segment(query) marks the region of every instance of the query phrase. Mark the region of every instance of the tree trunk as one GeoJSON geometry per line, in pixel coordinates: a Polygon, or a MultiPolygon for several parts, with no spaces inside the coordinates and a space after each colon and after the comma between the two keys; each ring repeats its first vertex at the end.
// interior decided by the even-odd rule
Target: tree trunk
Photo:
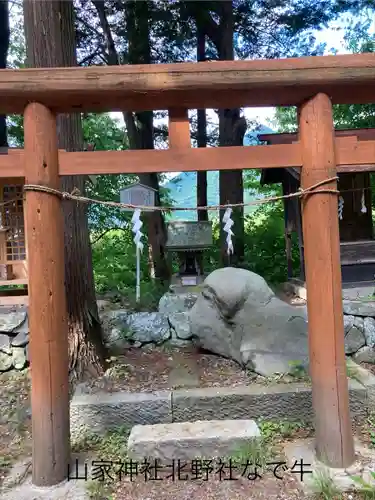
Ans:
{"type": "MultiPolygon", "coordinates": [[[[197,109],[197,143],[198,147],[207,147],[207,130],[206,109],[197,109]]],[[[197,206],[208,206],[207,195],[207,171],[197,171],[197,206]]],[[[201,22],[197,19],[197,61],[201,62],[205,60],[205,32],[204,27],[201,22]]],[[[208,212],[205,210],[198,210],[198,221],[208,221],[208,212]]]]}
{"type": "MultiPolygon", "coordinates": [[[[125,5],[128,40],[128,59],[130,64],[151,64],[151,49],[150,44],[149,21],[150,14],[149,9],[149,5],[147,1],[127,1],[125,5]]],[[[156,211],[147,215],[149,242],[151,246],[155,276],[164,282],[168,282],[170,277],[170,271],[166,257],[165,246],[167,237],[165,221],[161,212],[156,211]]],[[[128,113],[127,126],[130,147],[140,149],[154,149],[153,124],[153,112],[143,112],[141,113],[135,113],[132,118],[134,126],[128,128],[130,115],[128,113]]],[[[140,182],[156,190],[156,204],[160,206],[160,201],[158,175],[154,173],[139,175],[140,182]]]]}
{"type": "MultiPolygon", "coordinates": [[[[88,226],[86,205],[65,200],[63,206],[65,222],[65,268],[68,314],[69,336],[70,372],[72,380],[81,380],[87,375],[95,376],[104,372],[106,352],[102,340],[102,334],[95,294],[91,249],[88,226]]],[[[54,0],[48,1],[24,0],[25,33],[27,48],[27,62],[29,67],[53,67],[76,66],[76,58],[73,3],[69,0],[54,0]]],[[[70,151],[83,150],[83,140],[80,114],[70,114],[58,116],[58,147],[70,151]]],[[[86,176],[67,176],[62,178],[62,189],[70,193],[75,187],[84,195],[86,176]]]]}
{"type": "MultiPolygon", "coordinates": [[[[125,10],[128,44],[128,64],[151,64],[151,52],[149,36],[149,6],[147,1],[126,1],[125,10]]],[[[161,212],[145,214],[150,250],[150,275],[168,283],[170,276],[170,271],[166,257],[165,248],[167,235],[164,218],[161,212]]],[[[153,124],[153,112],[147,112],[137,113],[125,112],[123,114],[128,136],[129,145],[131,149],[154,149],[153,124]]],[[[119,64],[119,59],[107,17],[103,0],[91,0],[97,10],[107,47],[108,55],[108,64],[113,65],[119,64]]],[[[160,205],[160,198],[158,177],[157,173],[139,174],[140,182],[156,190],[156,205],[160,205]]]]}
{"type": "MultiPolygon", "coordinates": [[[[244,135],[246,131],[246,121],[244,117],[240,117],[240,113],[238,109],[224,109],[219,111],[219,140],[220,146],[242,146],[244,135]]],[[[234,253],[229,262],[226,246],[226,234],[221,231],[221,249],[222,265],[240,266],[244,258],[244,233],[243,208],[234,208],[232,218],[234,222],[233,230],[234,234],[233,241],[234,249],[234,253]]],[[[233,11],[232,0],[224,0],[219,3],[221,10],[220,32],[221,36],[219,43],[218,50],[220,60],[234,60],[233,35],[233,11]]],[[[241,170],[227,170],[219,172],[220,205],[231,203],[235,204],[243,202],[243,174],[241,170]]],[[[220,218],[222,219],[225,211],[221,211],[220,218]]]]}
{"type": "MultiPolygon", "coordinates": [[[[10,35],[9,26],[9,19],[8,0],[0,0],[0,69],[5,69],[7,64],[7,58],[9,46],[9,39],[10,35]]],[[[4,115],[0,115],[0,147],[7,147],[8,145],[7,139],[6,116],[4,115]]]]}

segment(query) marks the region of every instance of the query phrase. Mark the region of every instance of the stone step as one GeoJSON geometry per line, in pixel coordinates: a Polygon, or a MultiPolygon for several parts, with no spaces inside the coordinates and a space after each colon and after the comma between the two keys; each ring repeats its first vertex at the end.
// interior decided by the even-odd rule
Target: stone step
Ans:
{"type": "Polygon", "coordinates": [[[174,460],[189,461],[200,458],[210,459],[229,458],[243,449],[260,436],[260,431],[255,421],[251,420],[213,420],[209,421],[202,421],[149,425],[137,425],[132,428],[128,442],[128,457],[134,460],[158,460],[162,463],[174,460]]]}

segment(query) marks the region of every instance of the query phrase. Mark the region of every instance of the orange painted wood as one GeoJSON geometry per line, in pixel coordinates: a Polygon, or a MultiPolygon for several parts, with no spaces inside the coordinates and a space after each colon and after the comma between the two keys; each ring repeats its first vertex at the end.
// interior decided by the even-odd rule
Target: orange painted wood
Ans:
{"type": "Polygon", "coordinates": [[[20,260],[18,261],[6,261],[6,264],[11,266],[12,268],[13,275],[15,279],[26,280],[28,280],[28,264],[27,260],[20,260]]]}
{"type": "MultiPolygon", "coordinates": [[[[315,423],[317,457],[331,467],[347,467],[354,462],[354,445],[350,419],[348,385],[344,344],[344,336],[338,212],[338,196],[330,194],[314,194],[304,199],[302,205],[306,284],[307,282],[310,373],[312,381],[313,404],[315,412],[315,423]]],[[[300,107],[299,126],[303,165],[301,177],[302,188],[306,188],[320,181],[336,175],[334,134],[331,102],[328,96],[319,94],[300,107]]],[[[334,180],[326,187],[336,189],[338,184],[334,180]]]]}
{"type": "Polygon", "coordinates": [[[28,280],[26,279],[11,279],[9,280],[0,280],[0,286],[26,285],[28,284],[28,280]]]}
{"type": "MultiPolygon", "coordinates": [[[[105,174],[192,171],[203,171],[233,169],[252,169],[290,167],[302,167],[302,162],[299,142],[290,144],[277,144],[264,146],[205,148],[192,148],[184,147],[166,150],[91,151],[73,152],[59,151],[59,175],[90,175],[105,174]]],[[[375,171],[375,140],[359,140],[354,136],[335,138],[335,144],[338,172],[375,171]]],[[[24,182],[24,150],[13,150],[7,155],[0,155],[0,178],[8,178],[12,175],[12,181],[24,182]]]]}
{"type": "MultiPolygon", "coordinates": [[[[270,134],[262,134],[258,135],[259,140],[267,142],[270,144],[287,144],[292,143],[298,141],[298,133],[272,133],[270,134]]],[[[335,137],[337,138],[350,136],[354,136],[358,138],[358,140],[375,140],[375,128],[371,128],[367,129],[335,129],[335,137]]]]}
{"type": "Polygon", "coordinates": [[[190,128],[188,114],[188,109],[174,108],[169,110],[169,147],[172,149],[187,149],[191,148],[190,128]]]}
{"type": "Polygon", "coordinates": [[[29,305],[29,299],[28,295],[22,295],[20,296],[0,296],[0,306],[25,305],[29,305]]]}
{"type": "MultiPolygon", "coordinates": [[[[26,192],[25,215],[27,238],[27,254],[29,270],[29,316],[30,338],[32,424],[33,448],[33,459],[32,476],[33,484],[40,486],[54,485],[64,480],[67,473],[67,464],[70,458],[69,427],[68,332],[66,317],[66,303],[64,279],[64,225],[61,202],[57,197],[38,192],[26,192]]],[[[25,157],[25,174],[27,183],[39,184],[60,190],[60,182],[58,174],[58,154],[55,116],[41,104],[33,103],[26,107],[24,115],[25,157]]]]}
{"type": "MultiPolygon", "coordinates": [[[[258,168],[277,168],[281,166],[290,167],[301,165],[299,144],[291,146],[287,145],[267,146],[237,147],[205,148],[189,148],[162,150],[95,151],[73,152],[60,151],[59,156],[60,169],[59,175],[76,175],[83,174],[94,175],[99,174],[164,172],[233,169],[258,168]]],[[[0,155],[0,177],[6,177],[12,170],[12,175],[24,176],[23,151],[19,150],[9,155],[0,155]]]]}
{"type": "Polygon", "coordinates": [[[332,97],[333,103],[373,103],[372,87],[375,76],[375,54],[364,54],[243,61],[226,61],[145,65],[102,66],[71,68],[6,69],[0,71],[0,112],[6,114],[21,113],[28,102],[41,102],[58,112],[99,111],[120,111],[124,109],[131,111],[170,109],[176,106],[190,109],[256,106],[269,106],[296,105],[317,92],[325,92],[332,97]]]}
{"type": "Polygon", "coordinates": [[[335,146],[337,161],[340,166],[339,172],[371,171],[375,171],[375,140],[370,140],[358,141],[357,137],[342,137],[336,139],[336,146],[335,146]],[[364,165],[357,170],[355,167],[359,165],[364,165]]]}

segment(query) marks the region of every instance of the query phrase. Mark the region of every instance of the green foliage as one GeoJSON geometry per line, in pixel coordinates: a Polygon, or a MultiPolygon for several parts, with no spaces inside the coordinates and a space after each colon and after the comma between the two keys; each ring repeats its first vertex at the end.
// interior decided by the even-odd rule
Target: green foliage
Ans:
{"type": "Polygon", "coordinates": [[[342,497],[340,491],[334,482],[328,470],[324,468],[322,468],[314,473],[312,479],[315,492],[321,500],[340,500],[342,497]]]}
{"type": "Polygon", "coordinates": [[[257,422],[260,429],[263,438],[265,442],[270,443],[280,439],[286,439],[290,438],[299,430],[303,428],[307,428],[309,426],[304,422],[293,421],[293,422],[286,419],[282,419],[277,421],[272,421],[261,419],[257,422]]]}
{"type": "Polygon", "coordinates": [[[375,498],[375,471],[370,471],[368,480],[363,479],[361,476],[351,476],[351,479],[356,483],[358,487],[360,492],[364,495],[364,498],[370,500],[374,500],[375,498]]]}
{"type": "Polygon", "coordinates": [[[125,298],[133,309],[156,309],[160,297],[164,291],[163,287],[149,278],[147,251],[143,252],[141,256],[141,303],[137,305],[134,301],[136,281],[136,261],[135,246],[132,240],[133,235],[130,227],[124,229],[109,231],[97,241],[93,240],[92,250],[94,273],[97,292],[101,294],[109,293],[116,298],[125,298]]]}
{"type": "Polygon", "coordinates": [[[292,376],[294,380],[303,381],[310,381],[310,378],[307,372],[305,367],[301,361],[298,360],[294,360],[289,362],[289,364],[290,370],[288,374],[292,376]]]}
{"type": "MultiPolygon", "coordinates": [[[[249,270],[261,275],[268,283],[275,284],[280,283],[285,281],[287,276],[287,266],[285,250],[284,221],[284,212],[281,202],[261,205],[256,208],[254,212],[245,217],[245,262],[244,266],[249,270]]],[[[219,266],[220,258],[220,245],[219,245],[221,225],[217,217],[213,221],[213,247],[205,252],[205,262],[204,267],[207,272],[211,272],[219,266]]],[[[298,276],[300,267],[298,243],[294,234],[292,256],[293,268],[296,276],[298,276]]],[[[280,194],[276,189],[275,194],[280,194]]]]}
{"type": "MultiPolygon", "coordinates": [[[[129,429],[124,426],[108,431],[103,437],[97,434],[85,433],[81,435],[79,440],[73,443],[73,452],[78,453],[82,452],[87,453],[94,452],[97,460],[104,460],[109,463],[118,464],[124,463],[127,458],[127,443],[129,435],[129,429]]],[[[111,500],[115,482],[109,477],[104,477],[104,481],[98,480],[91,480],[86,484],[90,500],[101,500],[105,498],[111,500]]],[[[119,472],[115,475],[116,468],[115,467],[109,472],[115,480],[119,480],[119,472]]]]}
{"type": "MultiPolygon", "coordinates": [[[[287,266],[285,250],[284,221],[284,215],[283,206],[280,201],[274,204],[262,205],[252,214],[247,217],[245,221],[245,259],[248,269],[262,276],[270,283],[279,283],[286,280],[287,274],[287,266]]],[[[298,245],[294,234],[292,257],[293,267],[296,277],[299,273],[299,254],[298,245]]]]}
{"type": "MultiPolygon", "coordinates": [[[[268,283],[279,283],[285,281],[287,274],[287,268],[285,252],[284,225],[284,216],[281,202],[273,205],[263,205],[245,219],[245,262],[248,269],[264,277],[268,283]]],[[[136,269],[135,250],[130,226],[120,230],[109,231],[97,241],[93,238],[93,261],[96,285],[98,293],[115,293],[121,296],[126,296],[128,300],[134,300],[134,293],[136,281],[136,269]]],[[[144,252],[141,258],[142,298],[142,307],[154,308],[163,290],[149,279],[147,252],[144,252]]],[[[216,217],[213,221],[213,247],[205,253],[205,272],[210,272],[218,268],[220,260],[220,249],[219,242],[221,225],[216,217]]],[[[293,264],[297,276],[299,271],[299,255],[297,242],[295,240],[293,251],[293,264]]]]}
{"type": "MultiPolygon", "coordinates": [[[[345,37],[346,49],[353,53],[375,52],[375,36],[371,31],[374,12],[374,5],[371,9],[364,9],[361,16],[349,22],[345,37]]],[[[369,104],[363,105],[357,104],[333,105],[333,118],[335,129],[358,129],[375,128],[375,104],[369,104]]],[[[275,115],[275,124],[278,132],[294,132],[298,129],[297,120],[297,111],[295,107],[277,108],[275,115]]],[[[375,176],[371,174],[372,194],[372,204],[375,208],[375,176]]]]}
{"type": "MultiPolygon", "coordinates": [[[[95,271],[95,279],[98,293],[103,293],[108,291],[121,293],[126,292],[129,288],[134,288],[136,284],[136,269],[135,246],[132,240],[132,233],[130,227],[126,230],[117,230],[111,231],[106,234],[98,241],[93,243],[93,263],[95,271]]],[[[144,281],[148,274],[146,254],[144,252],[141,257],[141,276],[144,281]]]]}
{"type": "MultiPolygon", "coordinates": [[[[374,52],[375,48],[375,36],[371,31],[374,12],[374,5],[371,9],[365,9],[360,11],[361,15],[349,21],[346,27],[345,42],[345,48],[352,53],[357,53],[374,52]]],[[[335,128],[340,129],[344,129],[349,128],[353,129],[364,128],[371,128],[375,127],[375,105],[371,104],[365,105],[337,105],[333,106],[333,115],[335,128]]],[[[280,132],[294,132],[298,129],[297,122],[297,111],[295,107],[282,107],[276,109],[275,120],[275,124],[280,132]]]]}

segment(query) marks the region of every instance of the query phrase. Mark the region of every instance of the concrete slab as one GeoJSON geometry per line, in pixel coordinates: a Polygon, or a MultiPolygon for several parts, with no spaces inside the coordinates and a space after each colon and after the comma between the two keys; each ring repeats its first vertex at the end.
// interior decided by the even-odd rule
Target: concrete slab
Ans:
{"type": "Polygon", "coordinates": [[[74,458],[72,458],[71,470],[74,472],[71,475],[73,479],[65,481],[57,485],[49,487],[38,487],[32,484],[32,462],[31,457],[15,464],[10,471],[4,482],[0,492],[0,496],[1,500],[73,500],[89,500],[90,496],[87,487],[87,482],[90,478],[84,478],[85,466],[83,462],[79,462],[77,472],[74,458]],[[75,475],[83,479],[74,479],[75,475]]]}
{"type": "Polygon", "coordinates": [[[202,421],[166,424],[162,424],[150,426],[135,426],[132,430],[128,442],[128,456],[133,459],[140,460],[145,458],[153,460],[158,459],[162,463],[178,459],[187,461],[199,458],[213,459],[233,456],[236,452],[256,439],[260,438],[260,431],[254,420],[215,420],[213,421],[202,421]]]}
{"type": "Polygon", "coordinates": [[[302,439],[286,443],[284,450],[287,466],[292,467],[296,462],[305,464],[304,469],[306,473],[301,479],[300,474],[296,474],[296,477],[307,494],[318,494],[323,493],[323,489],[337,492],[354,491],[360,489],[358,482],[353,480],[354,476],[362,478],[365,483],[370,484],[375,488],[375,481],[371,474],[375,466],[375,451],[363,448],[356,440],[355,444],[357,461],[346,469],[340,468],[331,468],[322,463],[316,458],[315,445],[315,439],[302,439]]]}
{"type": "MultiPolygon", "coordinates": [[[[342,293],[343,299],[351,300],[356,299],[362,298],[367,298],[373,294],[375,289],[375,283],[366,281],[362,282],[344,283],[342,287],[342,293]]],[[[298,297],[306,301],[307,299],[307,292],[305,282],[297,279],[292,279],[284,284],[283,285],[285,290],[289,292],[293,293],[298,297]]]]}
{"type": "Polygon", "coordinates": [[[20,485],[11,489],[7,492],[1,493],[1,500],[59,500],[89,500],[90,498],[89,494],[86,488],[86,483],[82,481],[67,481],[56,486],[42,488],[31,485],[31,480],[28,480],[20,485]]]}
{"type": "Polygon", "coordinates": [[[359,282],[355,283],[349,283],[343,285],[343,299],[349,299],[351,300],[361,298],[363,299],[372,296],[375,290],[375,283],[371,282],[359,282]]]}

